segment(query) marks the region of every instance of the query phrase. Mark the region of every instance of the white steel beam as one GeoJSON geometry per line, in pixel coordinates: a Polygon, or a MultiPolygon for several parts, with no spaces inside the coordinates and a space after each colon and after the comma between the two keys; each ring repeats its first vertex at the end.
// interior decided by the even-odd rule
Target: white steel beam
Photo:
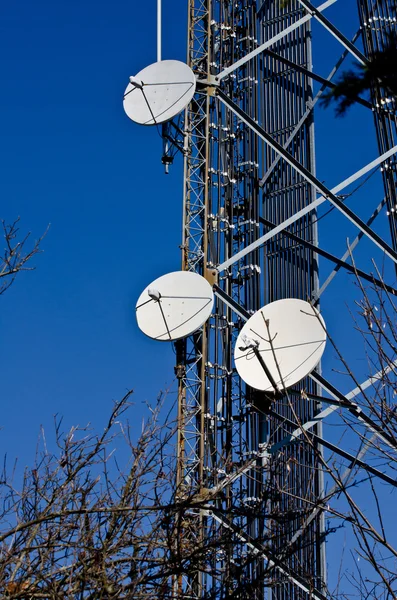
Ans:
{"type": "Polygon", "coordinates": [[[329,20],[319,13],[319,10],[314,7],[311,3],[306,0],[299,0],[300,4],[306,8],[312,16],[314,16],[331,34],[336,39],[359,61],[361,65],[367,65],[368,61],[366,57],[334,26],[329,20]]]}
{"type": "Polygon", "coordinates": [[[345,204],[312,173],[305,167],[277,141],[225,94],[222,90],[218,89],[217,95],[224,105],[230,110],[255,133],[261,139],[274,150],[294,169],[309,183],[325,197],[347,218],[357,227],[366,234],[366,236],[397,264],[397,252],[379,235],[366,225],[364,221],[357,215],[345,204]]]}
{"type": "Polygon", "coordinates": [[[323,594],[317,590],[313,590],[312,586],[306,583],[302,578],[291,572],[288,566],[284,565],[281,561],[275,561],[270,558],[259,545],[246,534],[237,526],[222,516],[219,516],[215,510],[209,509],[203,509],[202,512],[205,515],[214,519],[226,529],[233,531],[237,538],[241,541],[255,554],[267,561],[269,567],[277,569],[281,573],[292,583],[301,589],[307,594],[309,594],[311,599],[316,600],[327,600],[323,594]]]}
{"type": "Polygon", "coordinates": [[[157,61],[159,62],[161,61],[162,51],[162,0],[157,0],[157,61]]]}
{"type": "MultiPolygon", "coordinates": [[[[314,419],[313,419],[303,424],[292,432],[291,434],[280,443],[280,447],[285,445],[286,443],[290,443],[298,438],[302,435],[303,431],[307,431],[316,425],[340,407],[337,405],[332,405],[321,411],[314,419]]],[[[380,381],[381,377],[391,372],[395,368],[397,368],[397,358],[390,366],[377,372],[375,375],[370,377],[362,384],[358,387],[354,388],[352,391],[345,395],[346,399],[350,400],[357,396],[375,383],[380,381]]]]}
{"type": "MultiPolygon", "coordinates": [[[[221,272],[245,256],[265,243],[286,228],[319,206],[328,199],[321,195],[320,197],[287,219],[241,251],[217,266],[217,270],[221,272]]],[[[397,152],[397,146],[394,147],[370,163],[333,188],[331,192],[335,194],[342,190],[371,170],[386,160],[397,152]]]]}
{"type": "MultiPolygon", "coordinates": [[[[276,35],[265,42],[256,49],[249,53],[238,61],[221,71],[215,78],[216,81],[220,81],[250,60],[274,44],[311,19],[314,15],[308,14],[304,17],[303,17],[276,35]]],[[[338,0],[328,0],[316,9],[321,12],[338,0]]]]}
{"type": "MultiPolygon", "coordinates": [[[[317,300],[319,299],[325,290],[337,274],[341,267],[340,265],[336,265],[330,274],[324,282],[318,292],[315,294],[314,299],[317,300]]],[[[346,261],[349,257],[362,238],[364,234],[360,231],[341,258],[340,261],[346,261]]],[[[370,226],[387,202],[385,197],[376,208],[367,222],[367,225],[370,226]]]]}
{"type": "MultiPolygon", "coordinates": [[[[312,111],[326,88],[326,84],[324,83],[316,95],[311,104],[307,109],[291,134],[283,147],[286,151],[305,121],[312,111]]],[[[260,182],[260,187],[263,187],[268,178],[275,168],[282,157],[278,154],[260,182]]],[[[346,49],[341,56],[336,64],[327,77],[327,81],[330,82],[337,71],[345,59],[348,53],[346,49]]],[[[353,44],[360,34],[360,29],[351,40],[353,44]]]]}
{"type": "Polygon", "coordinates": [[[350,412],[382,441],[395,451],[397,447],[395,439],[387,433],[382,430],[381,426],[376,423],[372,418],[367,416],[357,404],[345,396],[323,377],[317,373],[313,372],[310,376],[312,380],[323,388],[328,394],[334,398],[336,406],[342,408],[346,408],[350,412]]]}

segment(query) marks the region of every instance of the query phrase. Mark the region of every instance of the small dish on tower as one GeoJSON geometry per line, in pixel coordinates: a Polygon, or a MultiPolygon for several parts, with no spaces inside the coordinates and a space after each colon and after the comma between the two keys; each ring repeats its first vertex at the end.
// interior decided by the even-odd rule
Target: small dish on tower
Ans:
{"type": "Polygon", "coordinates": [[[163,123],[173,118],[185,109],[193,97],[196,89],[196,79],[194,73],[187,64],[174,60],[164,60],[152,64],[142,70],[135,76],[130,76],[130,81],[124,93],[123,106],[128,117],[135,122],[144,125],[154,125],[163,123]]]}
{"type": "Polygon", "coordinates": [[[162,276],[147,286],[138,299],[136,307],[136,316],[139,328],[148,336],[159,341],[173,341],[190,335],[200,328],[207,320],[211,314],[214,298],[212,287],[205,278],[195,272],[185,271],[177,271],[162,276]]]}
{"type": "Polygon", "coordinates": [[[255,389],[271,392],[284,389],[292,386],[308,375],[318,364],[325,349],[326,337],[326,331],[324,322],[318,311],[307,302],[293,298],[275,301],[258,310],[245,324],[240,333],[237,340],[234,354],[236,369],[243,381],[255,389]]]}

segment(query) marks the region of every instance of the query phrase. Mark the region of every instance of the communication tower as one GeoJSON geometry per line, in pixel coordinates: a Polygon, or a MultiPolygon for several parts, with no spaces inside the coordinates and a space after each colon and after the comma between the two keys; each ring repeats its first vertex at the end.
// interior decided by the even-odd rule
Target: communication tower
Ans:
{"type": "Polygon", "coordinates": [[[358,50],[359,32],[350,42],[326,17],[327,8],[337,1],[329,0],[316,7],[307,0],[188,0],[188,64],[161,60],[131,78],[124,97],[125,112],[138,123],[162,125],[164,144],[163,161],[167,170],[176,151],[183,152],[184,180],[182,271],[161,277],[146,288],[137,302],[138,324],[152,338],[175,342],[178,389],[178,490],[209,501],[191,510],[183,535],[212,539],[224,529],[230,536],[230,544],[210,556],[207,563],[178,583],[185,598],[230,597],[280,600],[326,598],[325,522],[328,454],[339,457],[349,474],[353,464],[388,482],[388,476],[364,461],[365,453],[353,454],[323,436],[322,420],[343,406],[387,444],[386,435],[353,403],[360,390],[345,395],[322,375],[319,363],[325,345],[326,325],[320,315],[320,297],[339,272],[353,272],[371,284],[380,282],[348,260],[362,238],[380,255],[397,262],[394,210],[396,206],[395,125],[385,91],[374,89],[372,103],[358,99],[370,115],[375,114],[380,154],[331,190],[316,176],[313,109],[347,57],[365,64],[380,42],[372,24],[374,20],[392,30],[396,23],[380,2],[374,11],[366,0],[358,0],[365,51],[358,50]],[[347,199],[355,182],[382,167],[387,196],[371,214],[351,210],[347,199]],[[345,225],[355,225],[357,236],[342,256],[335,256],[322,247],[320,219],[324,217],[324,205],[333,206],[342,230],[345,225]],[[314,21],[340,44],[340,55],[329,75],[312,72],[312,25],[314,21]],[[390,214],[391,243],[370,227],[386,203],[390,214]],[[319,256],[327,263],[327,280],[319,281],[319,256]]]}

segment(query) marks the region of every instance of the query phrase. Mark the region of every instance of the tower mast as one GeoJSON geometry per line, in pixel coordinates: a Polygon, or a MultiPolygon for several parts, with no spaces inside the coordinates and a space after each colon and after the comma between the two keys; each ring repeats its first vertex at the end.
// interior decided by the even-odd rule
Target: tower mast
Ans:
{"type": "MultiPolygon", "coordinates": [[[[272,460],[266,453],[267,446],[282,441],[279,426],[267,413],[272,399],[242,383],[233,366],[233,350],[238,333],[247,317],[266,303],[286,297],[313,299],[318,286],[317,263],[312,251],[276,237],[266,249],[258,249],[218,275],[215,267],[247,246],[268,230],[313,200],[315,191],[259,141],[252,130],[221,104],[214,92],[215,75],[254,50],[262,43],[306,14],[297,0],[282,9],[279,2],[266,0],[258,9],[257,0],[189,0],[188,62],[198,78],[197,94],[185,114],[185,129],[183,269],[200,273],[242,308],[244,314],[240,316],[218,298],[211,318],[202,331],[177,343],[177,373],[179,380],[178,482],[181,489],[187,488],[201,494],[206,490],[219,490],[214,503],[224,514],[232,516],[235,527],[267,548],[271,556],[283,557],[293,577],[287,577],[278,569],[269,569],[269,559],[260,553],[253,559],[249,544],[237,543],[221,556],[223,579],[218,592],[219,598],[236,588],[243,579],[250,582],[250,597],[295,598],[310,597],[294,581],[294,576],[305,578],[307,588],[321,590],[325,574],[321,541],[322,517],[316,518],[299,534],[303,514],[322,494],[322,482],[315,451],[308,450],[303,457],[292,447],[283,450],[282,459],[272,460]],[[295,534],[299,539],[286,556],[284,550],[295,534]],[[275,514],[288,515],[288,523],[277,521],[275,514]]],[[[261,123],[283,146],[292,137],[293,152],[309,171],[315,172],[311,85],[309,77],[286,66],[286,61],[292,61],[311,71],[310,23],[285,37],[267,53],[240,66],[224,80],[222,89],[230,99],[255,121],[261,123]]],[[[318,404],[293,394],[279,403],[279,414],[290,417],[293,411],[305,422],[318,412],[318,404]]],[[[197,571],[189,582],[190,593],[198,597],[214,592],[216,586],[213,577],[197,571]]],[[[202,536],[213,536],[223,523],[198,510],[191,518],[202,536]]],[[[318,238],[314,213],[295,222],[295,231],[315,245],[318,238]]],[[[303,384],[316,393],[315,385],[308,381],[303,384]]]]}

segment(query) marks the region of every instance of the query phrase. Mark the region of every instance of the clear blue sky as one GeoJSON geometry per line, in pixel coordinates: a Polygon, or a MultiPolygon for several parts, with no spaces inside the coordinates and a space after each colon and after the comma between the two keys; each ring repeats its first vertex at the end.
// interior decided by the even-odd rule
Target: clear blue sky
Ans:
{"type": "MultiPolygon", "coordinates": [[[[173,352],[171,346],[152,343],[136,329],[134,313],[135,301],[141,290],[152,278],[179,267],[182,183],[178,168],[165,178],[161,161],[161,141],[155,129],[136,127],[124,114],[121,98],[129,76],[156,59],[155,2],[40,1],[3,3],[0,9],[0,38],[2,94],[0,98],[1,140],[1,218],[9,220],[21,215],[21,229],[38,237],[51,222],[50,231],[42,246],[45,252],[35,260],[37,271],[21,275],[1,301],[1,420],[0,447],[11,456],[19,455],[24,463],[32,454],[40,423],[48,424],[55,413],[65,415],[65,424],[92,422],[100,427],[113,399],[121,397],[128,388],[136,389],[137,414],[141,415],[140,401],[152,399],[173,380],[173,352]]],[[[164,15],[164,58],[185,59],[186,2],[177,0],[164,15]]]]}
{"type": "MultiPolygon", "coordinates": [[[[1,143],[0,217],[10,221],[21,215],[21,229],[37,237],[52,223],[34,272],[20,275],[10,290],[0,300],[1,427],[0,454],[7,452],[11,459],[20,456],[21,466],[30,463],[41,424],[51,428],[53,414],[65,415],[65,427],[90,422],[100,429],[111,408],[112,399],[120,398],[128,388],[135,389],[134,415],[138,426],[144,411],[142,401],[152,400],[173,381],[174,354],[171,346],[151,341],[138,331],[133,313],[137,296],[152,279],[180,267],[182,176],[180,160],[165,177],[161,160],[162,145],[156,129],[139,127],[127,119],[122,109],[122,95],[130,75],[156,60],[155,1],[50,0],[17,0],[0,6],[1,143]]],[[[331,187],[377,156],[371,114],[360,106],[342,120],[335,120],[332,109],[317,111],[318,176],[331,187]]],[[[164,0],[164,58],[186,59],[186,0],[164,0]]],[[[347,340],[339,310],[347,279],[343,275],[324,298],[323,310],[328,326],[343,344],[347,340]]],[[[329,34],[315,27],[314,69],[326,77],[341,51],[329,34]]],[[[355,236],[354,227],[339,228],[340,218],[333,213],[322,227],[322,245],[340,255],[344,253],[346,235],[355,236]]],[[[326,12],[350,38],[357,28],[356,0],[340,0],[326,12]]],[[[351,205],[365,219],[383,196],[379,181],[370,183],[351,205]]],[[[363,251],[363,269],[370,254],[363,251]]],[[[353,348],[348,351],[353,361],[357,361],[353,348]]],[[[323,276],[327,275],[331,266],[324,265],[323,276]]],[[[325,370],[331,359],[325,358],[325,370]]]]}

